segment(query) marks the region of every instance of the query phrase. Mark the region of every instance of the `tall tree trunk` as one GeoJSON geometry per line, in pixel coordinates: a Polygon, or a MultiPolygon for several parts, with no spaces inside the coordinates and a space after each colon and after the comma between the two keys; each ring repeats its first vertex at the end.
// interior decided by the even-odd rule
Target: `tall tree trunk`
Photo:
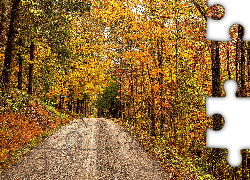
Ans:
{"type": "Polygon", "coordinates": [[[2,77],[5,90],[8,94],[9,90],[10,82],[11,70],[11,66],[13,59],[13,53],[17,31],[18,20],[19,14],[19,8],[21,0],[14,0],[12,6],[10,23],[9,27],[9,31],[7,37],[7,44],[6,48],[5,53],[4,65],[2,73],[2,77]]]}
{"type": "Polygon", "coordinates": [[[156,136],[156,132],[155,123],[156,125],[155,118],[155,106],[154,91],[152,86],[151,88],[152,95],[151,100],[151,108],[150,106],[151,110],[151,116],[150,114],[151,125],[151,129],[150,133],[151,131],[151,136],[157,137],[156,136]]]}
{"type": "MultiPolygon", "coordinates": [[[[160,88],[160,135],[163,136],[164,128],[163,126],[165,122],[164,113],[164,107],[163,107],[165,103],[164,96],[163,79],[163,73],[161,72],[159,72],[158,81],[160,88]]],[[[163,59],[162,55],[163,51],[163,47],[162,42],[163,44],[163,38],[161,38],[161,39],[157,41],[158,53],[157,51],[158,55],[157,54],[158,62],[158,68],[161,70],[159,71],[163,71],[163,59]],[[159,43],[158,45],[158,41],[160,41],[159,43]]]]}
{"type": "Polygon", "coordinates": [[[244,149],[242,151],[242,180],[247,180],[248,178],[247,162],[247,151],[248,150],[244,149]]]}
{"type": "Polygon", "coordinates": [[[28,88],[28,94],[33,95],[33,73],[34,65],[35,64],[31,63],[29,65],[29,73],[28,88]]]}
{"type": "Polygon", "coordinates": [[[76,111],[77,114],[80,114],[80,103],[79,98],[77,98],[77,102],[76,111]]]}
{"type": "Polygon", "coordinates": [[[20,52],[18,53],[19,65],[18,80],[18,84],[17,88],[20,90],[22,90],[22,74],[23,64],[23,60],[20,52]]]}
{"type": "Polygon", "coordinates": [[[1,1],[0,2],[0,13],[1,11],[0,16],[0,47],[4,47],[5,46],[7,37],[6,36],[6,31],[8,15],[7,5],[7,1],[3,0],[1,1]]]}
{"type": "Polygon", "coordinates": [[[85,117],[87,117],[87,99],[85,97],[84,102],[84,107],[85,113],[85,117]]]}
{"type": "Polygon", "coordinates": [[[122,79],[122,72],[121,70],[120,81],[119,87],[120,93],[120,111],[119,116],[123,121],[123,114],[122,101],[122,81],[121,83],[122,79]]]}
{"type": "MultiPolygon", "coordinates": [[[[221,89],[220,72],[220,66],[219,47],[219,42],[217,41],[211,41],[211,49],[212,69],[212,96],[215,97],[221,97],[221,93],[222,93],[221,89]]],[[[221,160],[221,154],[220,156],[221,150],[218,148],[213,148],[212,150],[211,159],[212,163],[210,164],[212,165],[211,170],[213,174],[216,178],[220,178],[220,171],[218,165],[220,164],[221,160]]],[[[214,130],[218,130],[221,129],[222,125],[222,119],[220,115],[214,115],[213,118],[213,128],[214,130]]]]}
{"type": "MultiPolygon", "coordinates": [[[[240,73],[239,80],[238,84],[240,84],[240,87],[239,87],[237,96],[240,97],[247,97],[245,83],[245,43],[242,39],[244,34],[244,30],[242,26],[240,25],[239,24],[238,31],[238,36],[237,43],[240,51],[238,52],[240,55],[240,59],[236,59],[236,61],[239,61],[239,65],[240,73]]],[[[248,179],[247,170],[247,152],[244,148],[242,151],[242,178],[243,180],[248,179]]]]}
{"type": "Polygon", "coordinates": [[[245,42],[242,40],[243,36],[243,28],[240,24],[238,30],[238,37],[237,42],[239,49],[238,53],[239,53],[240,56],[236,56],[241,58],[239,60],[237,57],[236,61],[238,61],[239,69],[239,80],[238,84],[241,86],[237,89],[239,89],[238,97],[246,97],[245,79],[245,42]]]}
{"type": "Polygon", "coordinates": [[[140,111],[144,114],[144,119],[145,121],[148,117],[148,112],[147,114],[148,108],[148,103],[147,96],[148,96],[147,92],[146,83],[145,84],[146,80],[145,75],[146,75],[144,66],[144,62],[142,62],[142,87],[143,85],[142,90],[142,95],[141,93],[142,97],[142,102],[146,103],[145,104],[145,109],[142,104],[142,106],[141,106],[143,110],[144,111],[140,111]]]}
{"type": "Polygon", "coordinates": [[[62,109],[63,105],[63,98],[61,93],[60,95],[60,99],[58,107],[60,109],[62,109]]]}
{"type": "Polygon", "coordinates": [[[130,78],[131,78],[130,89],[130,106],[129,104],[130,108],[130,120],[132,120],[132,124],[134,125],[135,124],[134,119],[134,110],[135,112],[134,103],[134,91],[133,93],[134,89],[133,77],[133,73],[132,64],[130,68],[131,69],[130,78]]]}
{"type": "Polygon", "coordinates": [[[149,80],[150,78],[150,88],[151,96],[148,96],[149,101],[148,99],[149,107],[148,105],[149,112],[150,116],[149,114],[151,124],[150,125],[150,132],[151,136],[157,137],[156,136],[155,119],[155,96],[154,92],[155,94],[153,87],[154,89],[154,78],[152,78],[149,72],[149,70],[148,65],[147,65],[149,80]]]}
{"type": "Polygon", "coordinates": [[[248,88],[247,93],[249,92],[250,84],[249,85],[250,79],[250,41],[248,41],[247,44],[248,44],[247,49],[247,65],[248,73],[247,71],[248,75],[248,82],[247,80],[248,84],[248,88]]]}
{"type": "Polygon", "coordinates": [[[82,114],[82,100],[79,99],[79,114],[82,114]]]}
{"type": "Polygon", "coordinates": [[[230,80],[231,78],[230,65],[230,58],[229,53],[229,49],[227,49],[227,66],[228,76],[230,80]]]}
{"type": "Polygon", "coordinates": [[[32,40],[30,47],[30,57],[29,70],[29,74],[28,89],[28,94],[33,95],[33,76],[34,62],[33,64],[34,58],[34,50],[35,48],[34,43],[32,40]]]}
{"type": "Polygon", "coordinates": [[[72,104],[73,99],[71,93],[69,96],[68,108],[70,112],[73,112],[73,102],[72,104]]]}

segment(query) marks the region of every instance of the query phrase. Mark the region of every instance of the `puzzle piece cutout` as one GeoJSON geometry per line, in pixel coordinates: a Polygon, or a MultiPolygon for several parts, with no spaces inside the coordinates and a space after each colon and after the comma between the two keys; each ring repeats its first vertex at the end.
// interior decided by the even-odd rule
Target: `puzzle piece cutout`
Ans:
{"type": "Polygon", "coordinates": [[[224,83],[224,88],[226,92],[226,97],[206,97],[206,115],[209,116],[216,114],[220,114],[224,117],[225,121],[224,127],[220,131],[216,131],[209,129],[207,129],[206,147],[215,148],[228,148],[228,161],[230,165],[235,167],[241,165],[242,158],[240,152],[241,149],[250,149],[250,140],[249,142],[250,134],[249,128],[250,126],[250,119],[249,112],[250,102],[250,98],[236,98],[235,94],[237,90],[237,84],[234,80],[230,80],[224,83]]]}
{"type": "Polygon", "coordinates": [[[243,39],[245,41],[250,40],[250,24],[248,20],[250,16],[248,12],[248,5],[250,5],[250,2],[247,0],[237,0],[239,1],[231,0],[208,0],[208,6],[212,7],[216,7],[212,5],[218,4],[223,6],[225,10],[225,14],[223,16],[220,20],[216,20],[216,15],[221,15],[221,13],[215,12],[212,17],[208,18],[207,21],[207,33],[206,37],[208,40],[223,41],[229,41],[230,39],[229,33],[229,28],[234,24],[240,24],[245,27],[245,35],[243,39]]]}

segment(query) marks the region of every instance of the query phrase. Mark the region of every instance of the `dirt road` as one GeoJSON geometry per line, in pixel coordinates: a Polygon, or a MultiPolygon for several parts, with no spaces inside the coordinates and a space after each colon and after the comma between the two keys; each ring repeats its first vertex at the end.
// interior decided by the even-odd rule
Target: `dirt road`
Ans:
{"type": "Polygon", "coordinates": [[[20,180],[25,179],[47,179],[72,179],[76,180],[80,179],[99,180],[121,180],[125,179],[138,180],[163,180],[168,179],[168,176],[156,161],[152,160],[139,144],[120,126],[107,119],[98,118],[86,118],[84,119],[74,120],[74,121],[64,126],[58,131],[50,136],[34,148],[13,166],[5,171],[0,177],[0,179],[16,179],[20,180]]]}

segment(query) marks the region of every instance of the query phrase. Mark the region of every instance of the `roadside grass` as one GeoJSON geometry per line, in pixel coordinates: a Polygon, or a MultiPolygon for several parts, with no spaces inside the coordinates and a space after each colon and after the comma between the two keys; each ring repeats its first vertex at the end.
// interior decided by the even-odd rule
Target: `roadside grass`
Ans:
{"type": "Polygon", "coordinates": [[[61,110],[57,110],[53,107],[49,106],[42,102],[37,98],[30,96],[24,92],[16,89],[12,89],[10,96],[4,96],[0,97],[0,173],[1,175],[4,171],[15,163],[34,147],[49,136],[71,121],[75,118],[80,118],[80,116],[76,114],[69,113],[65,113],[61,110]]]}
{"type": "Polygon", "coordinates": [[[147,132],[126,122],[124,122],[120,119],[115,119],[111,118],[112,121],[124,127],[142,146],[149,155],[155,160],[164,168],[165,172],[169,174],[170,179],[196,179],[209,180],[216,179],[212,175],[205,173],[207,172],[206,167],[208,167],[208,164],[203,164],[203,167],[195,165],[200,163],[202,163],[199,157],[193,156],[181,155],[182,150],[174,146],[169,144],[166,139],[158,137],[156,138],[153,137],[147,132]]]}

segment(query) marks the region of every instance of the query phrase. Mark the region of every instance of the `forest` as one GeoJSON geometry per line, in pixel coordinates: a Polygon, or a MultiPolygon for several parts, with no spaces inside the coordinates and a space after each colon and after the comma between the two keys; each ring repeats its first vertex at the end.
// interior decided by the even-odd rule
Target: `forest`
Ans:
{"type": "Polygon", "coordinates": [[[161,165],[170,175],[172,179],[248,179],[250,167],[249,150],[242,150],[242,164],[238,167],[231,167],[227,161],[227,149],[206,148],[206,130],[210,128],[216,130],[220,130],[225,122],[221,115],[206,117],[206,97],[220,97],[225,96],[223,85],[226,80],[233,79],[238,83],[237,97],[246,97],[250,95],[249,88],[250,66],[250,43],[242,40],[244,29],[241,25],[234,24],[229,30],[231,41],[225,42],[206,40],[206,21],[213,16],[215,12],[224,11],[217,6],[208,7],[206,0],[112,0],[108,1],[97,0],[0,0],[0,145],[0,165],[1,171],[7,168],[13,155],[31,139],[42,133],[67,122],[74,117],[100,117],[116,119],[117,123],[127,128],[141,144],[151,156],[158,160],[161,165]],[[13,134],[25,136],[22,142],[13,143],[15,138],[13,134]],[[18,127],[23,129],[20,134],[18,127]]]}

